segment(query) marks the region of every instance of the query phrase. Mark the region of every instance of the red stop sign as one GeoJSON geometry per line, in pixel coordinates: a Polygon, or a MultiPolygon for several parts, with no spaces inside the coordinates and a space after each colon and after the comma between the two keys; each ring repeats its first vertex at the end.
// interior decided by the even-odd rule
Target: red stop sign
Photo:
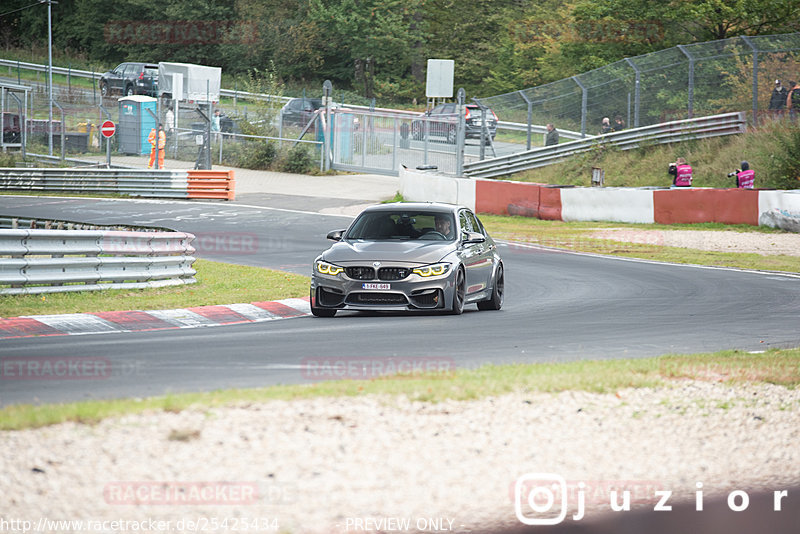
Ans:
{"type": "Polygon", "coordinates": [[[109,138],[113,136],[116,128],[114,122],[110,120],[105,120],[102,124],[100,128],[101,133],[104,137],[109,138]]]}

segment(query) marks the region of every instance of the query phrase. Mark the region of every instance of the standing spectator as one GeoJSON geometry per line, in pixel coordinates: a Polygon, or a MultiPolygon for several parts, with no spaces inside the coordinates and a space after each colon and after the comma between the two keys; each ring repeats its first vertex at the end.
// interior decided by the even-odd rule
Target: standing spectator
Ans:
{"type": "Polygon", "coordinates": [[[789,84],[791,88],[788,93],[786,101],[786,106],[789,110],[790,119],[795,120],[798,113],[800,113],[800,83],[790,81],[789,84]]]}
{"type": "Polygon", "coordinates": [[[737,188],[746,189],[754,189],[754,171],[749,168],[749,163],[746,161],[741,161],[741,168],[736,171],[737,184],[737,188]]]}
{"type": "Polygon", "coordinates": [[[600,135],[606,134],[612,132],[613,130],[608,117],[604,117],[602,120],[600,135]]]}
{"type": "Polygon", "coordinates": [[[559,141],[559,134],[552,123],[548,123],[546,126],[547,132],[545,139],[545,146],[557,145],[559,141]]]}
{"type": "Polygon", "coordinates": [[[170,105],[167,109],[165,116],[165,131],[168,136],[170,136],[175,125],[175,118],[173,110],[170,105]]]}
{"type": "Polygon", "coordinates": [[[214,113],[211,123],[211,130],[213,134],[213,138],[215,142],[219,142],[220,122],[221,118],[219,108],[214,113]]]}
{"type": "Polygon", "coordinates": [[[152,169],[156,159],[156,153],[158,153],[157,160],[158,158],[158,169],[164,169],[164,149],[166,145],[166,136],[163,128],[163,124],[159,123],[158,127],[157,142],[156,139],[156,128],[152,129],[148,137],[148,140],[151,145],[151,150],[148,169],[152,169]]]}
{"type": "Polygon", "coordinates": [[[668,173],[673,176],[673,186],[678,187],[690,187],[692,184],[692,167],[688,165],[685,159],[679,156],[674,163],[670,163],[668,173]]]}
{"type": "Polygon", "coordinates": [[[769,109],[773,117],[777,118],[781,116],[786,108],[788,92],[786,88],[782,86],[780,79],[775,79],[775,86],[772,92],[769,105],[769,109]]]}
{"type": "Polygon", "coordinates": [[[625,123],[621,116],[617,115],[614,120],[613,131],[620,131],[625,129],[625,123]]]}

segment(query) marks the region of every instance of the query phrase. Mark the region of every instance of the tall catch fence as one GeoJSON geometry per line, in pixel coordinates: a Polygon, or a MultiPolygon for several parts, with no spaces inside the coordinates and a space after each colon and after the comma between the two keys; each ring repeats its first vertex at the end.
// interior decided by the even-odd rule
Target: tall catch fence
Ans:
{"type": "Polygon", "coordinates": [[[620,116],[627,127],[641,127],[670,121],[752,109],[751,123],[756,124],[766,116],[775,117],[768,109],[776,78],[788,88],[789,80],[800,81],[800,32],[778,35],[742,37],[679,46],[619,61],[591,71],[544,85],[504,94],[477,99],[484,105],[493,109],[502,121],[536,125],[552,123],[559,129],[576,130],[585,136],[599,134],[603,117],[608,117],[613,126],[615,117],[620,116]]]}

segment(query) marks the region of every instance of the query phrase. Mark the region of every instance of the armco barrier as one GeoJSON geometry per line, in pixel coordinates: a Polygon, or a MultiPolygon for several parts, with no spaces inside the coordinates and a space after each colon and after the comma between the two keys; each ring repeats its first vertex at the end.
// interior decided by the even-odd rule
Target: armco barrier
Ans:
{"type": "Polygon", "coordinates": [[[747,224],[757,226],[759,217],[759,190],[723,189],[671,189],[653,191],[653,213],[655,222],[665,224],[682,224],[712,222],[728,224],[747,224]]]}
{"type": "Polygon", "coordinates": [[[185,171],[118,169],[0,168],[0,189],[8,191],[37,191],[79,193],[103,193],[142,197],[235,200],[235,183],[233,171],[217,171],[193,170],[185,171]]]}
{"type": "Polygon", "coordinates": [[[192,269],[194,248],[190,245],[195,235],[181,232],[160,232],[32,230],[0,230],[0,295],[32,294],[130,288],[160,287],[195,283],[196,270],[192,269]]]}

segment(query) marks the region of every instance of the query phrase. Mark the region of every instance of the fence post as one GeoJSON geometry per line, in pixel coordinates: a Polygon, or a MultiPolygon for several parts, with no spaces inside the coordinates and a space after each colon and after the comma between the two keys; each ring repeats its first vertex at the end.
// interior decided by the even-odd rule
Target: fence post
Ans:
{"type": "MultiPolygon", "coordinates": [[[[60,127],[60,142],[61,148],[60,159],[62,163],[65,161],[65,112],[62,106],[54,100],[52,102],[60,111],[61,120],[60,127]]],[[[52,120],[50,123],[50,132],[52,137],[52,120]]]]}
{"type": "Polygon", "coordinates": [[[753,83],[752,87],[753,97],[753,125],[758,127],[758,50],[751,40],[749,36],[740,36],[750,47],[753,51],[753,83]]]}
{"type": "Polygon", "coordinates": [[[588,97],[587,91],[584,85],[580,81],[577,76],[572,76],[573,81],[578,85],[582,92],[581,117],[581,136],[585,138],[586,136],[586,121],[588,97]]]}
{"type": "MultiPolygon", "coordinates": [[[[456,149],[456,176],[460,177],[463,176],[464,158],[464,150],[465,136],[464,132],[465,128],[465,114],[464,109],[466,92],[464,88],[459,88],[457,92],[458,111],[457,109],[458,117],[457,146],[456,149]]],[[[426,153],[426,164],[427,162],[427,151],[426,153]]]]}
{"type": "MultiPolygon", "coordinates": [[[[639,128],[640,106],[640,70],[633,61],[629,58],[625,58],[626,62],[634,69],[635,75],[634,104],[634,119],[633,128],[639,128]]],[[[630,118],[628,123],[630,127],[630,118]]]]}
{"type": "Polygon", "coordinates": [[[526,150],[531,150],[532,136],[532,103],[527,97],[523,91],[518,91],[518,93],[521,97],[527,104],[527,139],[526,150]]]}

